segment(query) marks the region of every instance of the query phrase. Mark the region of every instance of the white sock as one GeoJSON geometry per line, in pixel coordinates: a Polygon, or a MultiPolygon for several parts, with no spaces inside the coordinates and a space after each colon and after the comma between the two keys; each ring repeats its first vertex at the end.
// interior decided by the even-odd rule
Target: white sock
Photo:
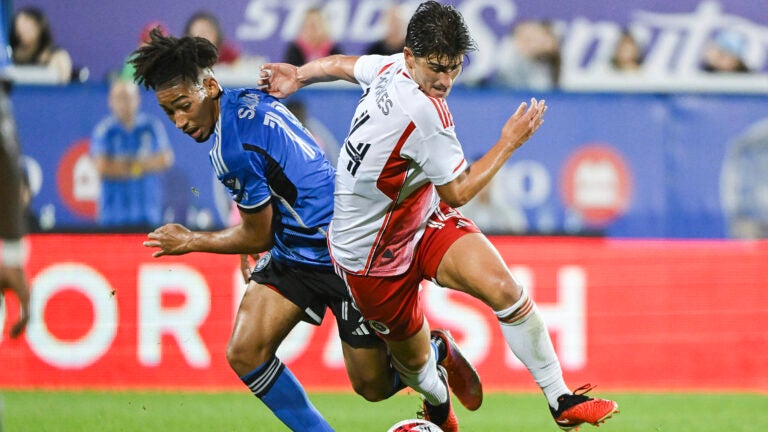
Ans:
{"type": "Polygon", "coordinates": [[[440,378],[437,369],[437,365],[434,350],[430,349],[430,353],[429,358],[426,364],[421,370],[415,371],[409,370],[402,365],[394,356],[391,359],[392,364],[399,373],[402,381],[423,395],[432,406],[436,406],[446,402],[448,398],[448,390],[446,386],[440,378]]]}
{"type": "Polygon", "coordinates": [[[558,405],[557,398],[564,393],[571,393],[564,381],[561,368],[545,324],[540,313],[533,302],[528,296],[525,290],[520,299],[512,306],[501,311],[495,311],[500,323],[502,332],[507,343],[515,355],[528,369],[537,383],[544,393],[550,406],[557,409],[558,405]]]}

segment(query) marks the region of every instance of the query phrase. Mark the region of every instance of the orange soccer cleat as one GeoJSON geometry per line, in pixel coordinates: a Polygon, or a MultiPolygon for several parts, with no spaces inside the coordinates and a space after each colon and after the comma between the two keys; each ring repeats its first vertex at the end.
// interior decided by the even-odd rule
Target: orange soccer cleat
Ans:
{"type": "Polygon", "coordinates": [[[441,338],[446,348],[446,356],[440,363],[447,372],[448,383],[452,391],[457,397],[464,407],[471,411],[477,410],[481,406],[483,398],[483,393],[482,386],[479,375],[469,361],[464,357],[449,331],[442,329],[436,329],[431,331],[432,338],[441,338]]]}
{"type": "Polygon", "coordinates": [[[553,417],[560,428],[565,431],[578,430],[581,424],[587,423],[598,426],[604,422],[614,414],[618,412],[618,404],[614,401],[602,399],[597,399],[586,396],[585,393],[589,392],[593,387],[589,383],[575,390],[572,394],[564,394],[558,397],[558,409],[550,408],[553,417]]]}

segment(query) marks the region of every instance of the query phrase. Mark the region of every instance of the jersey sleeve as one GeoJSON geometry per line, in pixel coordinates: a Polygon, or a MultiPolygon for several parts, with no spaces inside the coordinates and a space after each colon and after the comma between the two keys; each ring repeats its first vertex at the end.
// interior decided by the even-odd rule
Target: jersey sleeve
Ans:
{"type": "Polygon", "coordinates": [[[390,56],[372,55],[366,55],[359,57],[354,67],[354,78],[364,87],[368,87],[373,80],[384,70],[386,66],[395,62],[402,57],[402,54],[395,54],[390,56]]]}
{"type": "Polygon", "coordinates": [[[417,139],[403,147],[403,155],[412,159],[418,164],[432,183],[438,186],[448,183],[460,175],[468,167],[460,142],[456,136],[452,118],[444,99],[424,97],[416,101],[415,105],[410,107],[411,117],[416,126],[417,139]]]}
{"type": "Polygon", "coordinates": [[[270,202],[271,196],[265,175],[263,159],[261,155],[254,153],[249,153],[247,158],[250,169],[243,170],[239,177],[242,183],[240,196],[233,194],[233,198],[241,209],[246,212],[254,212],[259,210],[270,202]]]}

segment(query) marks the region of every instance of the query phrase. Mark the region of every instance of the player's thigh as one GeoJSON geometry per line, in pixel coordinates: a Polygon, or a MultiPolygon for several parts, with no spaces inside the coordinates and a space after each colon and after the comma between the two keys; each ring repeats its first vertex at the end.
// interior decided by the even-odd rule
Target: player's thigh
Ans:
{"type": "Polygon", "coordinates": [[[248,286],[242,300],[236,316],[234,328],[230,340],[230,346],[250,347],[255,350],[263,350],[269,353],[274,354],[280,344],[288,334],[302,318],[304,313],[298,306],[268,286],[251,281],[248,286]]]}
{"type": "Polygon", "coordinates": [[[392,376],[390,372],[389,361],[385,343],[382,341],[378,344],[374,346],[362,347],[353,347],[347,343],[342,341],[342,349],[345,365],[349,379],[355,389],[358,393],[362,393],[372,387],[379,388],[383,390],[392,388],[392,376]]]}
{"type": "Polygon", "coordinates": [[[482,233],[471,233],[458,238],[447,250],[438,266],[437,275],[437,280],[440,285],[462,291],[480,299],[490,306],[495,310],[500,310],[509,306],[519,299],[523,289],[515,280],[499,253],[487,238],[482,233]]]}

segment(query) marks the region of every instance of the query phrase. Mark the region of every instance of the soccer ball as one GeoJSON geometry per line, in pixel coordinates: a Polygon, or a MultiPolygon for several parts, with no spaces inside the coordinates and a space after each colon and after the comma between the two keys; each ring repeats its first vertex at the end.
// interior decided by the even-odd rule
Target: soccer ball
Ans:
{"type": "Polygon", "coordinates": [[[426,420],[420,419],[407,419],[399,422],[391,427],[387,432],[443,432],[441,428],[434,424],[426,420]]]}

